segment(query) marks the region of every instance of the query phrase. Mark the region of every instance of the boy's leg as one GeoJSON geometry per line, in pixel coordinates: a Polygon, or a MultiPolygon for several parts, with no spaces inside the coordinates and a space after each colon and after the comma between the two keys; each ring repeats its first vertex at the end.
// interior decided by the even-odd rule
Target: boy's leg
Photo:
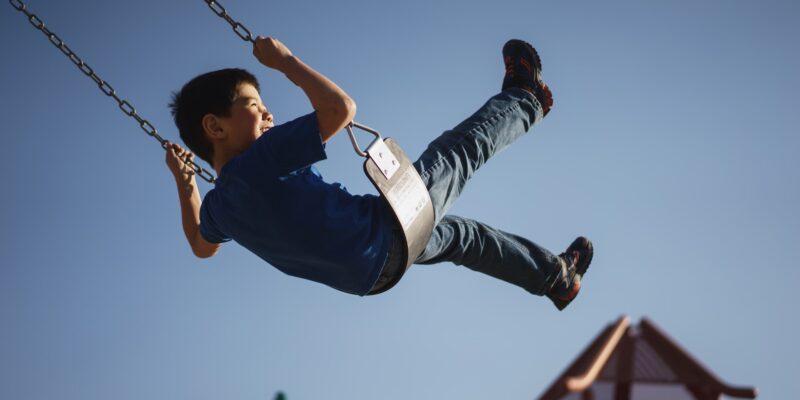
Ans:
{"type": "Polygon", "coordinates": [[[434,207],[437,222],[444,216],[462,191],[466,183],[481,166],[487,162],[489,158],[503,150],[528,131],[530,127],[541,119],[542,107],[531,92],[517,88],[510,88],[493,97],[471,116],[451,130],[446,131],[432,142],[414,164],[427,187],[434,207]]]}
{"type": "Polygon", "coordinates": [[[502,151],[548,113],[553,104],[551,92],[541,77],[541,61],[535,49],[530,44],[513,38],[505,44],[502,51],[505,70],[501,93],[493,97],[474,114],[453,129],[445,132],[431,143],[414,165],[426,184],[434,207],[436,221],[441,219],[461,192],[466,182],[491,156],[502,151]]]}
{"type": "Polygon", "coordinates": [[[441,262],[452,262],[518,286],[533,294],[544,295],[548,293],[559,277],[563,265],[561,258],[533,242],[519,236],[496,229],[477,221],[452,215],[446,215],[435,227],[431,239],[423,253],[415,260],[416,264],[433,264],[441,262]]]}
{"type": "Polygon", "coordinates": [[[415,264],[433,264],[441,262],[452,262],[518,286],[533,294],[547,296],[560,311],[573,301],[580,291],[582,278],[588,268],[593,256],[593,247],[591,241],[583,237],[579,237],[562,253],[557,256],[537,244],[519,236],[498,230],[480,222],[452,215],[446,215],[435,227],[431,238],[422,254],[415,260],[415,264]]]}
{"type": "Polygon", "coordinates": [[[431,264],[446,261],[465,266],[521,287],[534,294],[547,295],[560,310],[567,306],[579,293],[581,279],[592,259],[592,244],[587,238],[579,237],[560,255],[556,256],[527,239],[492,228],[479,222],[446,214],[476,170],[486,163],[490,157],[506,148],[546,115],[552,106],[552,95],[541,79],[541,62],[534,48],[523,41],[511,40],[502,48],[506,70],[501,93],[493,97],[473,115],[453,129],[445,132],[433,141],[414,164],[428,188],[435,212],[436,224],[432,237],[422,254],[414,262],[420,264],[431,264]]]}

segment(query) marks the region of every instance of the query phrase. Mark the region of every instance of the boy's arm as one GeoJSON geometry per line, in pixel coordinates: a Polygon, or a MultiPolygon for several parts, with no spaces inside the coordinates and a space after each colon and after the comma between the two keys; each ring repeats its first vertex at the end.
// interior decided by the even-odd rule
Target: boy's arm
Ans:
{"type": "Polygon", "coordinates": [[[184,150],[177,144],[170,144],[167,153],[167,163],[175,179],[181,208],[182,224],[184,232],[193,252],[197,257],[206,258],[213,256],[222,244],[211,243],[205,240],[199,232],[200,219],[199,215],[201,202],[194,172],[180,160],[184,158],[193,159],[193,154],[184,150]]]}
{"type": "Polygon", "coordinates": [[[352,121],[356,112],[356,104],[345,92],[329,79],[312,68],[291,53],[289,49],[275,38],[264,38],[259,36],[255,41],[253,53],[263,65],[280,71],[303,90],[315,109],[323,142],[327,141],[352,121]]]}

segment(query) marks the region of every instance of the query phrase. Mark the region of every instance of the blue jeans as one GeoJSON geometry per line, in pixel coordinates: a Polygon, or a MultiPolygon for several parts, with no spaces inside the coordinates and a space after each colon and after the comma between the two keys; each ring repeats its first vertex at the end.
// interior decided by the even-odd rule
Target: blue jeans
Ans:
{"type": "Polygon", "coordinates": [[[495,154],[500,152],[525,133],[542,118],[542,107],[532,94],[521,89],[511,88],[493,97],[475,113],[453,129],[445,132],[431,143],[414,165],[428,188],[434,209],[436,224],[431,238],[422,254],[415,260],[415,264],[433,264],[448,261],[511,283],[537,295],[544,295],[557,277],[561,266],[558,257],[535,243],[519,236],[496,229],[477,221],[453,215],[446,214],[474,173],[495,154]]]}

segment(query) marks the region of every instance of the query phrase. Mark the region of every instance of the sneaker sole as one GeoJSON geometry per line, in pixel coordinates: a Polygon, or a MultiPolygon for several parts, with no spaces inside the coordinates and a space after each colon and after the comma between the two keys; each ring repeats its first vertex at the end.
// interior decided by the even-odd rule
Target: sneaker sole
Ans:
{"type": "MultiPolygon", "coordinates": [[[[534,46],[527,42],[522,40],[517,39],[513,39],[513,41],[524,44],[528,48],[532,51],[533,55],[534,67],[539,71],[541,76],[542,66],[541,60],[537,51],[534,46]]],[[[543,84],[540,77],[537,83],[539,84],[543,84]]]]}
{"type": "MultiPolygon", "coordinates": [[[[591,241],[584,237],[578,237],[573,243],[573,244],[581,239],[586,241],[587,253],[582,261],[576,267],[576,275],[580,276],[581,284],[583,275],[587,272],[593,257],[593,245],[591,241]]],[[[569,305],[577,296],[581,292],[580,291],[570,300],[563,300],[547,293],[547,297],[552,301],[559,311],[561,311],[569,305]]],[[[569,247],[573,247],[571,243],[569,247]]]]}
{"type": "Polygon", "coordinates": [[[546,99],[549,104],[541,104],[543,111],[546,110],[548,114],[553,104],[554,103],[552,93],[547,85],[543,81],[541,78],[542,72],[542,64],[541,59],[536,48],[526,41],[518,39],[512,39],[515,41],[523,44],[531,50],[533,55],[534,67],[539,71],[538,78],[536,81],[546,99]]]}

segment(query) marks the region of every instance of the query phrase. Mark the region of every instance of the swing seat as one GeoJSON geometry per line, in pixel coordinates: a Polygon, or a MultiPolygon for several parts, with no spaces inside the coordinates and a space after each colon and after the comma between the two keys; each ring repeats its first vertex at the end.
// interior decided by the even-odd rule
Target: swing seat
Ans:
{"type": "Polygon", "coordinates": [[[356,152],[367,158],[364,163],[364,169],[368,178],[386,201],[392,211],[396,223],[402,233],[403,246],[402,263],[404,267],[394,279],[368,294],[373,295],[385,292],[399,282],[403,275],[425,248],[432,234],[434,223],[434,209],[427,188],[411,162],[395,140],[389,138],[383,139],[378,132],[359,124],[354,123],[351,125],[375,134],[376,138],[364,153],[359,149],[350,125],[347,128],[356,152]]]}

